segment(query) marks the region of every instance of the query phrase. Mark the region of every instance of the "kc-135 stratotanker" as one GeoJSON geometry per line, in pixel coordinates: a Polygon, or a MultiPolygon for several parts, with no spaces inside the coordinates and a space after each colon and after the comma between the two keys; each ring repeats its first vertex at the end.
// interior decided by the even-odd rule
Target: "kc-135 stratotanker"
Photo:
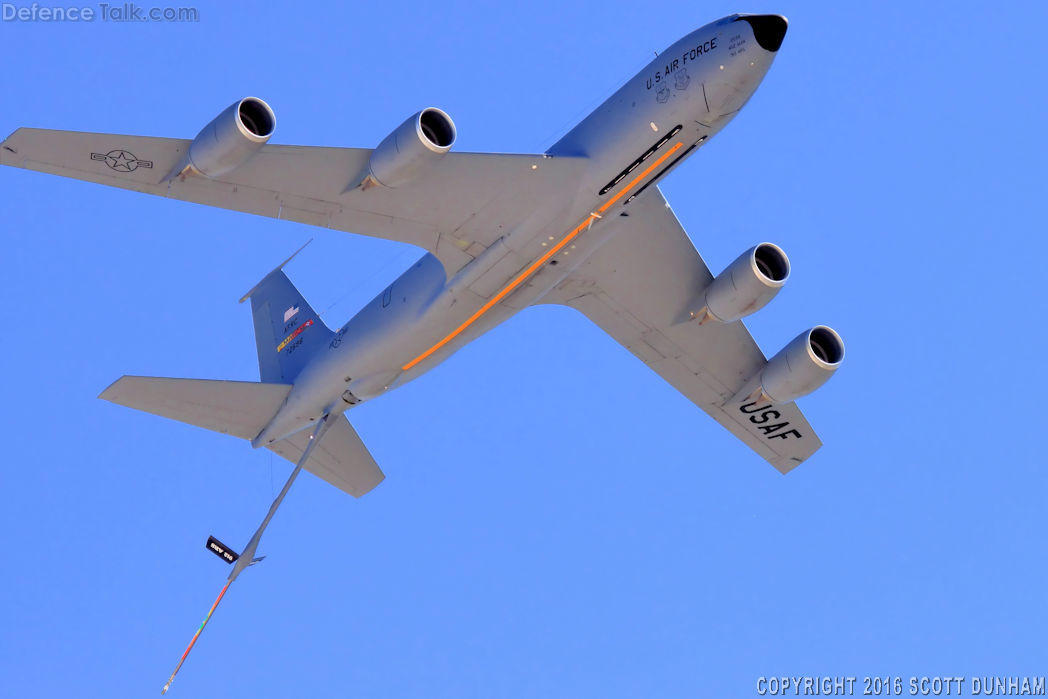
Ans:
{"type": "Polygon", "coordinates": [[[231,105],[190,140],[22,128],[0,144],[0,163],[198,203],[413,244],[427,252],[338,331],[327,327],[278,265],[240,300],[251,300],[261,382],[123,376],[100,394],[106,400],[246,439],[296,463],[292,474],[241,555],[211,537],[207,546],[234,566],[219,600],[234,579],[253,562],[261,535],[302,467],[356,497],[371,491],[384,477],[344,413],[431,370],[458,349],[530,305],[559,304],[575,307],[781,472],[788,472],[822,445],[794,401],[820,387],[840,366],[845,352],[840,335],[825,325],[806,330],[768,360],[740,320],[765,306],[787,282],[791,266],[782,248],[766,242],[751,247],[714,278],[655,184],[719,133],[752,96],[776,57],[788,27],[780,15],[732,15],[698,29],[673,44],[543,154],[525,155],[450,152],[457,135],[453,121],[442,109],[424,108],[397,127],[374,149],[267,145],[276,125],[273,111],[263,100],[249,96],[231,105]]]}

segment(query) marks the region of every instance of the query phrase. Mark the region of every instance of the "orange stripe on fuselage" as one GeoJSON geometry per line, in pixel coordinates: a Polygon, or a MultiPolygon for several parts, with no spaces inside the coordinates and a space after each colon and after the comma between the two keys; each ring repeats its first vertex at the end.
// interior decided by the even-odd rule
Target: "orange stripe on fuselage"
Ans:
{"type": "MultiPolygon", "coordinates": [[[[465,330],[521,284],[538,269],[576,237],[599,216],[591,214],[546,253],[530,265],[489,300],[485,304],[454,330],[441,340],[411,361],[402,366],[402,370],[407,371],[439,350],[465,330]]],[[[598,213],[603,213],[674,153],[683,146],[683,142],[678,142],[650,165],[627,185],[598,209],[598,213]]]]}

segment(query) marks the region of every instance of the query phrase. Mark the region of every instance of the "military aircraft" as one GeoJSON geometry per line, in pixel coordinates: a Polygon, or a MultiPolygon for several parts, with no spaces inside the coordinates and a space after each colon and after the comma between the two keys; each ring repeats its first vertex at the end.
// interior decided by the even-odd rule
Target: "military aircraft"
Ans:
{"type": "Polygon", "coordinates": [[[811,456],[822,444],[794,401],[818,388],[839,368],[845,352],[841,337],[826,325],[807,329],[768,360],[740,320],[765,306],[787,282],[791,264],[781,247],[765,242],[751,247],[714,278],[657,187],[657,182],[721,131],[752,96],[772,64],[787,32],[787,20],[779,15],[731,15],[696,30],[673,44],[543,154],[522,155],[451,152],[457,129],[447,112],[426,107],[403,122],[373,149],[270,145],[276,116],[263,100],[249,96],[230,105],[191,140],[20,128],[0,145],[0,163],[157,195],[412,244],[427,252],[339,330],[327,328],[278,265],[240,300],[251,300],[261,382],[123,376],[100,394],[106,400],[248,440],[297,464],[242,555],[210,538],[207,546],[234,567],[208,618],[234,579],[253,561],[262,534],[302,467],[358,498],[385,478],[344,413],[429,371],[461,347],[530,305],[563,303],[583,313],[783,474],[811,456]]]}

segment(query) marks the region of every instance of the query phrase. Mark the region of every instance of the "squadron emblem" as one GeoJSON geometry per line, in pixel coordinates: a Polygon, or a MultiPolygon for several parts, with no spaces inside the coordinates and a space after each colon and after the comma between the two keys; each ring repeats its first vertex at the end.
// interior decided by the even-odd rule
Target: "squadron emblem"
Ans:
{"type": "Polygon", "coordinates": [[[688,88],[691,79],[687,72],[687,69],[683,68],[675,73],[675,84],[674,86],[676,90],[681,91],[685,90],[688,88]]]}

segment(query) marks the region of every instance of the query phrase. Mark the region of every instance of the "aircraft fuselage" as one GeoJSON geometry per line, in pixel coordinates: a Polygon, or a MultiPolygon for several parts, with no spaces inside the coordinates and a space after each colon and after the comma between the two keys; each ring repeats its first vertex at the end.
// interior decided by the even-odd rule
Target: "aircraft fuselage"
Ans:
{"type": "MultiPolygon", "coordinates": [[[[585,156],[588,163],[575,191],[567,192],[519,223],[449,280],[438,258],[426,253],[338,331],[326,350],[314,358],[298,377],[285,405],[253,444],[259,446],[276,441],[306,427],[327,412],[339,412],[398,387],[438,365],[457,350],[526,307],[541,302],[543,297],[615,233],[608,220],[630,215],[630,201],[694,153],[730,121],[756,90],[774,59],[785,28],[784,20],[767,16],[732,16],[702,27],[671,45],[547,151],[548,158],[585,156]]],[[[284,331],[294,332],[294,320],[284,331]]]]}

